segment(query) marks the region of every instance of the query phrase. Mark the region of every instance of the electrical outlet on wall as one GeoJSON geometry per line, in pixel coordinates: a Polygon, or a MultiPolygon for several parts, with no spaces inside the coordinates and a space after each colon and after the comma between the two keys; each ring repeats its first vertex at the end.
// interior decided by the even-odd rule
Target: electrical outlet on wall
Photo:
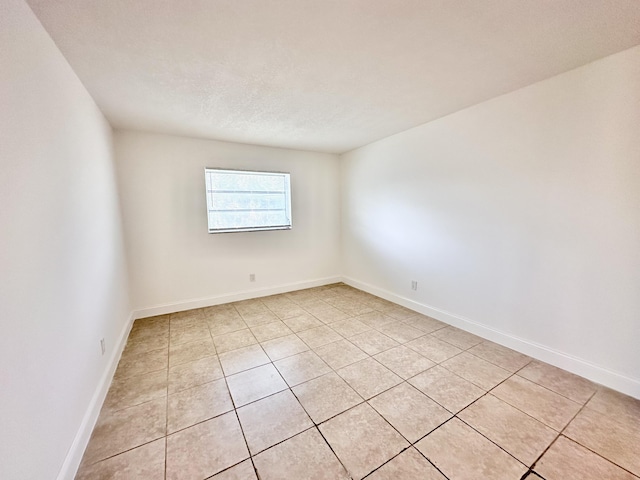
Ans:
{"type": "Polygon", "coordinates": [[[251,282],[255,282],[255,273],[254,275],[253,273],[249,275],[249,281],[251,282]]]}
{"type": "Polygon", "coordinates": [[[101,351],[102,355],[104,355],[106,351],[105,341],[103,337],[100,341],[101,351]]]}
{"type": "Polygon", "coordinates": [[[411,283],[411,289],[415,291],[417,291],[418,282],[414,280],[412,280],[411,283]]]}

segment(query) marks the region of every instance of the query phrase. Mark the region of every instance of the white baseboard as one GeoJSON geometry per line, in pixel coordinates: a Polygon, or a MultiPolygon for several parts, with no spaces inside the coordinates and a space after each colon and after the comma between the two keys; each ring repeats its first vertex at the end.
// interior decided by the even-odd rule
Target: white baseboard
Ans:
{"type": "Polygon", "coordinates": [[[86,411],[82,421],[60,471],[58,472],[57,480],[73,480],[76,474],[86,448],[97,420],[104,401],[131,329],[134,320],[133,313],[132,313],[122,329],[108,362],[107,367],[102,376],[99,383],[86,411]]]}
{"type": "Polygon", "coordinates": [[[134,321],[139,318],[181,311],[271,295],[277,294],[334,283],[342,281],[342,277],[338,276],[324,278],[281,285],[273,287],[243,291],[222,295],[189,300],[156,306],[133,311],[123,328],[108,363],[107,368],[103,374],[87,409],[77,433],[57,476],[57,480],[72,480],[76,473],[98,417],[134,321]]]}
{"type": "Polygon", "coordinates": [[[333,276],[312,280],[292,283],[263,288],[234,292],[215,296],[192,299],[148,307],[136,310],[133,313],[134,319],[142,318],[200,308],[238,301],[278,294],[325,285],[342,281],[342,276],[333,276]]]}
{"type": "Polygon", "coordinates": [[[135,319],[198,308],[282,293],[339,282],[343,282],[354,287],[467,331],[542,361],[546,362],[633,397],[640,399],[640,380],[628,377],[587,361],[492,328],[474,321],[431,306],[425,305],[385,290],[349,277],[334,276],[308,281],[286,284],[273,287],[236,292],[223,295],[194,299],[155,306],[133,311],[123,329],[109,360],[108,367],[103,374],[85,414],[79,429],[56,480],[72,480],[76,473],[96,422],[116,369],[133,323],[135,319]]]}
{"type": "Polygon", "coordinates": [[[632,378],[585,360],[525,339],[509,334],[474,321],[431,306],[420,303],[366,283],[344,276],[341,281],[351,286],[393,302],[474,334],[522,353],[531,357],[566,370],[595,382],[636,398],[640,399],[640,379],[632,378]]]}

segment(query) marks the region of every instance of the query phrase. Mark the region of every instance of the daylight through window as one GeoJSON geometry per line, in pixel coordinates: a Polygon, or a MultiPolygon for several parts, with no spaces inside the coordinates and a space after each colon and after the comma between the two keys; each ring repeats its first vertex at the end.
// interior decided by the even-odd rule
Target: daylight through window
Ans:
{"type": "Polygon", "coordinates": [[[205,174],[209,233],[291,229],[292,225],[291,214],[290,185],[290,174],[286,173],[214,169],[206,167],[205,174]]]}

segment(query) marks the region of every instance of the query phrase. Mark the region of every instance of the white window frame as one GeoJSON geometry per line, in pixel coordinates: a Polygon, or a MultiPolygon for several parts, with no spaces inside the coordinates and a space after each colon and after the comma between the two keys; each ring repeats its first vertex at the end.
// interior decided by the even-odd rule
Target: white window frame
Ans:
{"type": "MultiPolygon", "coordinates": [[[[291,230],[293,225],[291,211],[291,196],[290,173],[285,172],[230,169],[207,167],[205,169],[205,187],[207,210],[207,216],[208,232],[211,234],[262,231],[283,230],[291,230]],[[210,194],[217,191],[209,188],[208,176],[211,172],[217,172],[225,174],[279,176],[283,177],[285,184],[284,198],[285,206],[285,215],[288,222],[284,224],[265,226],[248,225],[234,228],[211,228],[209,221],[210,215],[212,211],[216,211],[213,207],[213,201],[210,194]]],[[[251,193],[264,194],[264,192],[238,191],[238,193],[245,193],[250,195],[251,193]]],[[[228,194],[232,191],[224,191],[228,194]]],[[[218,210],[221,211],[230,211],[228,210],[218,210]]],[[[274,191],[273,194],[278,194],[274,191]]]]}

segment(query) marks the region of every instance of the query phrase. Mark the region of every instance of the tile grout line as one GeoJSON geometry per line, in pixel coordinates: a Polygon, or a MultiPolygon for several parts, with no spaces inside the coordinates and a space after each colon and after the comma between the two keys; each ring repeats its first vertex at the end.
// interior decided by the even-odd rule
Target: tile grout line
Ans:
{"type": "Polygon", "coordinates": [[[516,461],[526,469],[525,473],[526,475],[531,467],[523,462],[523,461],[519,459],[513,454],[500,445],[495,441],[491,439],[461,418],[457,414],[452,418],[455,418],[477,433],[504,452],[516,461]]]}
{"type": "Polygon", "coordinates": [[[533,469],[535,465],[552,445],[562,436],[568,440],[573,442],[587,450],[602,459],[616,466],[635,477],[639,478],[632,472],[610,459],[605,457],[599,453],[584,445],[577,440],[565,435],[564,432],[583,410],[588,409],[587,405],[591,400],[601,389],[595,391],[576,413],[567,423],[558,434],[554,440],[536,460],[531,468],[533,469]]]}
{"type": "MultiPolygon", "coordinates": [[[[242,433],[243,439],[254,471],[258,480],[261,478],[257,470],[253,457],[252,453],[249,447],[245,432],[239,417],[238,410],[236,406],[235,401],[231,393],[226,376],[224,376],[224,370],[221,364],[221,368],[225,382],[226,388],[232,403],[234,413],[239,426],[242,433]]],[[[234,308],[239,315],[240,313],[234,305],[234,308]]],[[[210,334],[213,341],[213,336],[210,330],[210,334]]]]}
{"type": "Polygon", "coordinates": [[[171,316],[169,316],[169,325],[168,330],[169,336],[167,348],[167,370],[166,393],[165,416],[165,431],[164,442],[165,446],[164,465],[164,479],[167,480],[168,446],[168,430],[169,408],[169,379],[170,363],[171,341],[171,316]]]}
{"type": "Polygon", "coordinates": [[[557,434],[553,440],[535,460],[530,467],[530,471],[534,471],[534,469],[537,463],[551,447],[560,437],[564,431],[573,421],[586,406],[590,399],[598,392],[594,392],[590,397],[572,417],[566,424],[557,434]]]}
{"type": "MultiPolygon", "coordinates": [[[[462,352],[468,352],[475,357],[496,367],[503,368],[492,361],[475,354],[471,350],[483,343],[491,341],[479,337],[481,341],[466,348],[463,348],[433,334],[445,328],[457,328],[446,324],[440,328],[426,332],[405,322],[415,318],[419,318],[419,313],[415,312],[415,315],[400,318],[392,317],[393,321],[388,324],[401,324],[421,331],[423,334],[406,342],[397,342],[400,344],[372,355],[363,350],[363,352],[367,356],[360,360],[343,365],[337,369],[327,364],[323,357],[320,357],[321,361],[329,366],[330,371],[316,377],[310,378],[293,386],[285,379],[275,363],[277,361],[283,360],[303,353],[310,352],[319,357],[315,349],[343,340],[345,340],[357,348],[362,351],[362,349],[353,343],[350,339],[356,336],[368,332],[376,332],[392,340],[396,340],[377,328],[366,324],[369,329],[349,337],[345,337],[330,326],[334,323],[355,320],[360,316],[369,313],[379,313],[385,316],[394,307],[370,307],[364,298],[361,298],[356,295],[350,295],[349,291],[345,292],[341,291],[327,297],[311,295],[309,296],[299,296],[302,298],[294,300],[286,294],[281,294],[297,307],[322,323],[322,325],[318,325],[266,340],[262,342],[258,341],[252,329],[278,321],[282,323],[288,328],[290,328],[284,320],[304,315],[303,314],[286,317],[282,317],[276,313],[277,307],[273,311],[268,304],[258,299],[256,299],[268,312],[274,315],[275,319],[272,321],[251,326],[249,326],[235,304],[236,302],[229,303],[233,308],[233,310],[243,322],[257,343],[247,346],[258,345],[263,353],[270,359],[270,362],[237,372],[232,375],[226,375],[219,358],[220,354],[218,353],[210,323],[206,318],[205,321],[208,327],[209,335],[216,349],[216,357],[220,365],[225,383],[237,421],[240,426],[248,453],[257,477],[260,478],[253,460],[254,455],[250,451],[245,433],[239,418],[238,411],[241,407],[237,407],[231,393],[227,379],[234,375],[252,370],[261,366],[272,364],[288,388],[268,395],[248,403],[242,406],[243,407],[283,392],[289,390],[302,408],[307,416],[314,425],[256,453],[257,455],[313,428],[317,430],[323,438],[325,442],[338,460],[344,466],[331,447],[319,428],[321,424],[327,422],[344,413],[365,403],[371,408],[405,440],[410,444],[393,457],[377,467],[366,475],[367,477],[387,463],[394,459],[410,448],[414,448],[417,443],[451,420],[451,418],[456,418],[463,423],[489,441],[504,451],[520,463],[523,463],[496,443],[477,430],[458,416],[462,412],[481,399],[491,393],[503,383],[517,375],[518,377],[528,381],[552,393],[560,396],[576,404],[581,404],[574,400],[539,383],[528,379],[518,374],[534,360],[530,359],[528,363],[519,368],[514,372],[508,370],[509,376],[489,389],[482,387],[450,370],[442,364],[462,354],[462,352]],[[436,366],[441,366],[453,375],[482,389],[484,393],[466,406],[456,412],[447,420],[416,441],[417,442],[411,442],[401,433],[382,415],[373,408],[369,402],[373,399],[402,384],[405,383],[414,388],[438,405],[443,406],[408,381],[436,366]],[[292,389],[297,387],[331,374],[335,374],[353,390],[353,388],[337,371],[365,360],[372,358],[376,363],[400,378],[401,382],[393,385],[388,388],[377,393],[370,398],[363,401],[317,424],[310,416],[306,409],[292,389]],[[434,363],[433,366],[406,379],[402,377],[378,360],[375,355],[399,346],[405,346],[412,341],[423,337],[431,337],[460,349],[460,352],[440,362],[436,362],[409,347],[412,351],[434,363]],[[262,344],[266,342],[287,336],[288,335],[295,335],[295,338],[304,343],[308,349],[303,352],[299,352],[274,360],[266,352],[262,344]],[[320,328],[324,325],[342,338],[329,343],[312,347],[305,342],[298,334],[316,328],[320,328]],[[327,323],[306,309],[303,305],[312,304],[318,302],[322,302],[328,306],[346,315],[347,319],[341,319],[333,322],[327,323]],[[357,307],[342,310],[334,305],[345,306],[348,302],[352,302],[371,310],[372,311],[361,313],[352,313],[360,311],[357,307]],[[333,300],[331,303],[324,301],[328,299],[333,300]],[[378,308],[384,308],[382,311],[378,308]]],[[[169,381],[171,338],[171,330],[174,325],[171,318],[174,314],[169,314],[169,325],[168,329],[169,339],[167,346],[167,350],[165,416],[165,429],[163,437],[140,444],[111,456],[93,463],[92,465],[114,457],[139,447],[156,441],[164,437],[165,449],[164,475],[167,479],[168,442],[169,398],[169,381]]],[[[591,395],[588,400],[581,405],[579,409],[557,434],[553,440],[531,465],[525,473],[522,478],[532,475],[536,464],[559,438],[564,435],[564,432],[575,419],[586,407],[590,400],[603,388],[596,384],[596,390],[591,395]]],[[[614,462],[601,455],[578,442],[575,443],[579,445],[606,461],[617,466],[625,471],[629,471],[614,462]]],[[[497,398],[532,419],[548,427],[545,423],[503,400],[498,397],[497,398]]],[[[230,412],[230,410],[188,426],[173,433],[184,430],[198,424],[202,423],[230,412]]],[[[120,411],[132,407],[141,405],[156,400],[152,399],[122,408],[114,411],[120,411]]],[[[218,379],[202,383],[179,391],[183,392],[196,387],[217,381],[218,379]]],[[[215,473],[214,476],[245,461],[245,459],[236,464],[215,473]]],[[[146,375],[158,372],[162,369],[142,373],[138,375],[146,375]]],[[[245,329],[241,328],[230,332],[225,332],[223,335],[245,329]]],[[[195,339],[194,341],[184,342],[180,345],[200,341],[195,339]]],[[[228,353],[243,347],[238,347],[223,353],[228,353]]],[[[145,355],[151,352],[140,352],[139,355],[145,355]]],[[[431,464],[433,463],[419,451],[419,452],[431,464]]],[[[135,377],[136,375],[131,375],[124,379],[135,377]]],[[[204,309],[192,309],[195,311],[201,311],[204,309]]],[[[399,310],[398,315],[405,315],[399,310]]],[[[556,432],[558,431],[552,428],[550,429],[556,432]]],[[[433,467],[440,471],[435,465],[433,467]]]]}
{"type": "MultiPolygon", "coordinates": [[[[373,359],[377,363],[395,375],[403,381],[394,385],[384,390],[379,392],[375,395],[368,399],[364,399],[355,389],[354,391],[364,400],[357,404],[352,406],[345,410],[338,413],[333,416],[318,423],[311,419],[314,424],[331,450],[338,459],[345,469],[348,473],[348,471],[331,446],[320,430],[319,426],[342,414],[358,407],[365,404],[371,408],[378,415],[398,434],[408,443],[408,446],[402,449],[399,453],[395,455],[392,459],[399,455],[406,450],[413,447],[415,445],[400,432],[382,415],[372,406],[370,405],[369,401],[374,398],[404,383],[410,385],[406,380],[399,376],[394,372],[383,365],[376,359],[371,355],[367,354],[368,356],[367,358],[360,360],[344,366],[338,369],[340,370],[349,366],[354,365],[359,362],[369,359],[373,359]]],[[[299,384],[300,385],[329,374],[333,373],[337,375],[353,390],[353,386],[340,375],[337,370],[329,366],[332,372],[328,372],[318,377],[313,378],[299,384]]],[[[289,387],[292,391],[293,394],[307,414],[310,418],[310,416],[308,412],[293,391],[293,387],[290,385],[289,387]]],[[[391,459],[389,460],[367,474],[365,477],[368,476],[383,465],[389,462],[391,459]]],[[[429,433],[440,427],[439,426],[432,429],[429,433]]],[[[289,384],[286,380],[285,378],[285,382],[289,384]]],[[[411,386],[412,388],[416,387],[411,386]]],[[[380,332],[384,335],[384,333],[380,332]]],[[[425,394],[421,392],[423,395],[425,394]]],[[[349,339],[345,338],[347,340],[349,339]]]]}
{"type": "MultiPolygon", "coordinates": [[[[471,425],[458,416],[461,412],[465,410],[475,403],[489,394],[491,390],[488,390],[482,395],[470,403],[454,413],[447,409],[442,405],[433,399],[423,392],[422,393],[446,410],[453,414],[451,417],[425,435],[421,437],[415,442],[411,445],[415,446],[419,442],[428,436],[436,430],[440,428],[454,418],[460,421],[487,440],[502,450],[511,457],[524,466],[528,469],[529,467],[509,452],[471,425]]],[[[510,378],[516,373],[514,373],[499,383],[496,387],[510,378]]],[[[455,372],[450,372],[453,373],[455,376],[455,372]]],[[[426,456],[425,458],[430,461],[426,456]]]]}
{"type": "MultiPolygon", "coordinates": [[[[330,418],[326,419],[319,423],[316,423],[311,417],[309,413],[297,396],[293,390],[293,386],[283,377],[284,381],[289,385],[289,388],[294,397],[305,412],[313,424],[315,429],[319,432],[326,444],[332,452],[337,460],[338,460],[345,470],[350,476],[349,471],[344,464],[340,459],[322,432],[319,427],[321,424],[325,423],[338,416],[346,412],[362,405],[367,404],[371,408],[385,421],[392,427],[394,431],[398,431],[393,426],[368,403],[368,400],[364,399],[358,392],[354,390],[364,401],[358,403],[343,411],[338,413],[330,418]]],[[[327,372],[324,374],[307,380],[294,386],[302,385],[306,383],[326,375],[333,373],[339,376],[349,387],[353,389],[353,387],[343,378],[340,375],[334,368],[329,365],[320,357],[319,357],[331,370],[331,372],[327,372]]],[[[385,392],[400,384],[397,384],[377,394],[376,396],[385,392]]],[[[374,358],[367,353],[368,357],[359,361],[363,361],[369,358],[374,358]]],[[[354,364],[359,362],[354,362],[350,364],[342,367],[341,369],[354,364]]],[[[400,453],[408,448],[411,448],[411,444],[409,441],[409,446],[402,450],[400,453]]],[[[402,436],[402,438],[408,441],[400,432],[396,432],[402,436]]],[[[298,435],[304,432],[300,432],[294,436],[298,435]]],[[[370,471],[366,476],[370,475],[371,473],[370,471]]],[[[316,352],[313,353],[318,356],[316,352]]],[[[300,353],[305,353],[304,351],[300,353]]],[[[282,373],[280,372],[280,373],[282,377],[282,373]]],[[[278,367],[274,365],[277,368],[278,367]]]]}

